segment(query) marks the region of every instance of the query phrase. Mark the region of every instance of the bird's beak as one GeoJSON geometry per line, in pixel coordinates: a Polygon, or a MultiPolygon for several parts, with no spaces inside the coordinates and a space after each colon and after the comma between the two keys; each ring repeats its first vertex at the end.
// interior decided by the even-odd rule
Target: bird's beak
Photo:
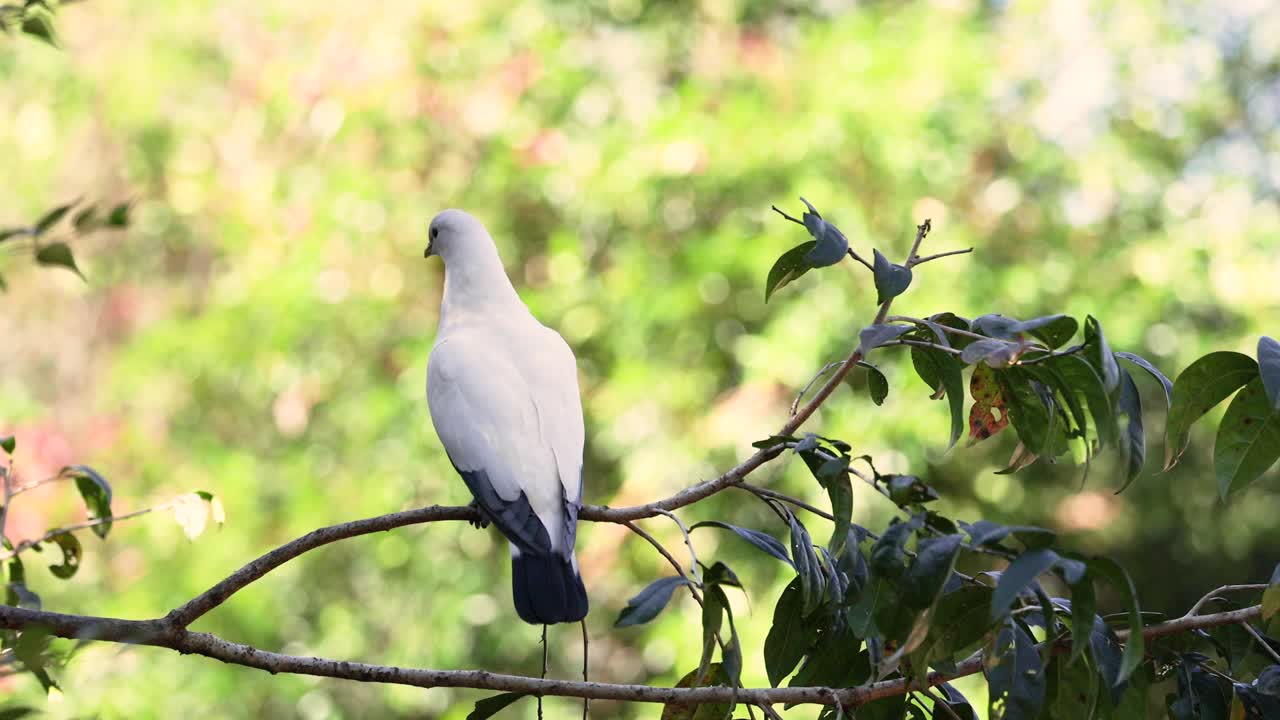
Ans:
{"type": "Polygon", "coordinates": [[[433,248],[433,241],[429,241],[429,243],[424,253],[424,258],[428,258],[435,254],[433,248]]]}

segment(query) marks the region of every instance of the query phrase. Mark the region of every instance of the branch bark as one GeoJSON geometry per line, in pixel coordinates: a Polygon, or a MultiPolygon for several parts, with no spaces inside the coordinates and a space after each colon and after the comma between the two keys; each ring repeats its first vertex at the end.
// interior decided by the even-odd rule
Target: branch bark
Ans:
{"type": "MultiPolygon", "coordinates": [[[[168,648],[183,654],[194,654],[274,673],[291,673],[367,682],[408,685],[419,687],[454,687],[553,696],[652,703],[693,704],[736,702],[757,705],[799,703],[856,707],[878,699],[917,691],[982,671],[982,658],[978,654],[958,664],[954,673],[930,673],[925,684],[912,680],[887,680],[852,688],[800,687],[737,689],[725,686],[697,688],[669,688],[640,685],[541,679],[476,670],[437,670],[396,667],[323,658],[286,655],[227,641],[212,634],[189,631],[167,618],[137,621],[103,617],[71,615],[0,605],[0,629],[23,629],[38,626],[61,638],[105,641],[168,648]]],[[[1181,632],[1249,621],[1261,615],[1261,605],[1212,615],[1190,616],[1144,628],[1143,637],[1150,638],[1181,632]]]]}

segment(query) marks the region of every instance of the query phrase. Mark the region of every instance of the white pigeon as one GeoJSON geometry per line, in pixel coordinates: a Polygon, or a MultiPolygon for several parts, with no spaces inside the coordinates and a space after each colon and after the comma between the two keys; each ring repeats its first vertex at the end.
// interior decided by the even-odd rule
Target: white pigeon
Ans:
{"type": "Polygon", "coordinates": [[[574,552],[577,518],[581,505],[584,428],[575,357],[559,334],[541,324],[521,301],[506,274],[491,236],[480,222],[462,210],[450,209],[439,213],[430,224],[426,256],[439,255],[445,263],[445,281],[437,336],[430,357],[427,376],[427,398],[432,421],[450,460],[473,495],[481,517],[497,526],[510,543],[514,605],[520,617],[528,623],[545,624],[580,621],[588,612],[588,601],[574,552]]]}

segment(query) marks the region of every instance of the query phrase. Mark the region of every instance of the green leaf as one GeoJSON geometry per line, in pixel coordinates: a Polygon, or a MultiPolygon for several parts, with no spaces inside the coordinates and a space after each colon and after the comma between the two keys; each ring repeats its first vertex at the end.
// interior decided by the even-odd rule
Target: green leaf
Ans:
{"type": "Polygon", "coordinates": [[[57,577],[61,579],[68,579],[75,575],[79,568],[83,552],[81,544],[76,536],[69,532],[52,536],[52,540],[62,550],[63,560],[61,564],[49,566],[50,571],[57,577]]]}
{"type": "Polygon", "coordinates": [[[918,374],[924,382],[936,391],[944,392],[950,406],[951,425],[948,449],[952,448],[964,432],[965,422],[965,394],[961,363],[951,355],[940,350],[912,347],[911,352],[913,364],[918,374]]]}
{"type": "Polygon", "coordinates": [[[34,708],[27,706],[8,706],[0,710],[0,720],[19,720],[26,717],[39,714],[39,711],[34,708]]]}
{"type": "Polygon", "coordinates": [[[838,555],[844,548],[850,533],[853,504],[853,494],[850,476],[846,471],[848,462],[846,458],[840,472],[829,478],[825,484],[830,499],[832,510],[832,514],[835,519],[832,534],[828,546],[833,554],[838,555]]]}
{"type": "Polygon", "coordinates": [[[92,231],[97,224],[98,220],[96,213],[97,207],[95,203],[90,205],[79,211],[73,217],[72,224],[76,231],[82,233],[92,231]]]}
{"type": "MultiPolygon", "coordinates": [[[[665,705],[659,720],[722,720],[729,715],[731,708],[728,703],[719,703],[715,704],[689,705],[665,705]]],[[[701,677],[698,669],[689,672],[676,684],[676,688],[685,688],[719,686],[728,686],[730,681],[722,663],[713,663],[701,677]]]]}
{"type": "Polygon", "coordinates": [[[476,702],[472,712],[467,715],[466,720],[483,720],[492,717],[504,709],[527,695],[520,693],[511,692],[488,697],[476,702]]]}
{"type": "Polygon", "coordinates": [[[901,577],[905,571],[904,562],[906,557],[905,545],[911,534],[922,525],[919,515],[904,523],[895,519],[872,547],[870,555],[870,565],[877,576],[894,579],[901,577]]]}
{"type": "Polygon", "coordinates": [[[73,478],[80,494],[85,503],[90,519],[107,519],[108,521],[92,526],[92,531],[104,540],[110,531],[112,524],[109,520],[112,516],[111,503],[112,492],[109,484],[101,474],[86,465],[71,465],[63,468],[59,473],[59,477],[73,478]]]}
{"type": "Polygon", "coordinates": [[[1130,634],[1124,650],[1119,671],[1113,685],[1123,683],[1142,662],[1144,655],[1144,640],[1142,634],[1142,620],[1136,590],[1127,572],[1115,561],[1106,557],[1095,557],[1088,560],[1089,572],[1106,579],[1125,600],[1128,606],[1130,634]]]}
{"type": "Polygon", "coordinates": [[[910,285],[912,281],[912,270],[908,267],[890,262],[879,250],[873,250],[873,271],[874,281],[877,292],[877,304],[881,304],[903,293],[910,285]]]}
{"type": "Polygon", "coordinates": [[[1280,611],[1280,564],[1277,565],[1270,579],[1269,585],[1264,591],[1261,606],[1261,613],[1264,621],[1268,621],[1280,611]]]}
{"type": "Polygon", "coordinates": [[[1272,466],[1280,456],[1280,412],[1274,411],[1268,402],[1261,378],[1255,378],[1242,389],[1228,407],[1218,431],[1214,449],[1214,465],[1221,496],[1225,499],[1228,494],[1246,486],[1272,466]]]}
{"type": "Polygon", "coordinates": [[[1052,457],[1057,455],[1056,437],[1053,428],[1053,409],[1044,405],[1046,398],[1038,390],[1031,375],[1020,368],[1011,368],[994,374],[1009,413],[1009,420],[1020,440],[1034,454],[1052,457]]]}
{"type": "Polygon", "coordinates": [[[711,567],[705,570],[703,578],[704,584],[711,585],[721,585],[742,588],[742,584],[735,572],[724,563],[720,561],[716,561],[711,567]]]}
{"type": "Polygon", "coordinates": [[[1099,677],[1085,662],[1069,663],[1064,656],[1054,656],[1046,671],[1051,689],[1049,710],[1050,716],[1055,720],[1092,720],[1095,716],[1098,693],[1099,677]]]}
{"type": "Polygon", "coordinates": [[[28,9],[22,24],[22,32],[37,38],[56,48],[58,45],[51,17],[47,11],[28,9]]]}
{"type": "Polygon", "coordinates": [[[1080,582],[1071,585],[1071,609],[1072,649],[1070,660],[1073,664],[1089,646],[1096,610],[1096,600],[1092,578],[1086,575],[1080,582]]]}
{"type": "Polygon", "coordinates": [[[939,537],[931,537],[920,540],[917,547],[916,556],[901,579],[899,588],[902,599],[910,607],[921,609],[930,607],[938,596],[951,573],[960,548],[962,537],[956,534],[939,537]]]}
{"type": "Polygon", "coordinates": [[[815,635],[811,628],[804,622],[804,603],[799,577],[790,582],[780,595],[774,610],[773,622],[764,644],[764,655],[766,672],[771,686],[777,687],[785,677],[793,671],[813,642],[815,635]]]}
{"type": "Polygon", "coordinates": [[[1060,314],[1043,318],[1038,318],[1022,324],[1025,326],[1036,325],[1024,328],[1051,349],[1056,349],[1062,346],[1076,334],[1079,325],[1075,318],[1060,314]]]}
{"type": "Polygon", "coordinates": [[[1027,551],[1015,558],[1000,576],[993,594],[990,612],[990,620],[995,621],[1007,614],[1018,596],[1031,588],[1041,574],[1047,572],[1059,562],[1060,556],[1054,551],[1044,548],[1027,551]]]}
{"type": "Polygon", "coordinates": [[[936,490],[922,481],[917,476],[894,474],[889,474],[880,476],[887,486],[889,497],[893,502],[901,507],[905,507],[909,505],[919,505],[937,500],[939,496],[936,490]]]}
{"type": "Polygon", "coordinates": [[[989,717],[993,720],[1035,720],[1044,701],[1047,682],[1034,639],[1022,624],[1010,618],[997,636],[993,653],[989,655],[986,671],[989,686],[990,712],[989,717]]]}
{"type": "Polygon", "coordinates": [[[67,214],[67,212],[76,204],[73,202],[56,207],[49,211],[38,220],[33,227],[32,232],[35,236],[40,237],[67,214]]]}
{"type": "Polygon", "coordinates": [[[806,254],[816,246],[816,242],[810,240],[795,247],[780,256],[768,273],[765,292],[766,304],[774,293],[805,274],[811,268],[805,259],[806,254]]]}
{"type": "Polygon", "coordinates": [[[13,649],[14,656],[25,665],[29,671],[36,672],[42,670],[47,663],[47,652],[52,635],[46,627],[39,625],[31,625],[23,629],[16,642],[13,649]]]}
{"type": "Polygon", "coordinates": [[[912,654],[912,661],[918,671],[929,665],[948,665],[954,662],[955,656],[980,640],[992,625],[989,619],[989,610],[992,591],[984,586],[966,585],[940,597],[931,619],[929,632],[923,643],[912,654]]]}
{"type": "Polygon", "coordinates": [[[0,438],[0,449],[3,449],[6,454],[12,455],[16,448],[16,440],[13,434],[0,438]]]}
{"type": "Polygon", "coordinates": [[[889,390],[888,382],[886,376],[875,366],[864,361],[858,361],[857,365],[868,370],[867,379],[867,387],[869,396],[873,403],[878,406],[882,405],[888,394],[889,390]]]}
{"type": "Polygon", "coordinates": [[[832,628],[824,629],[807,655],[803,664],[789,683],[789,687],[847,687],[861,682],[869,676],[870,668],[866,653],[858,652],[859,641],[845,624],[832,628]]]}
{"type": "Polygon", "coordinates": [[[1107,342],[1098,320],[1088,315],[1085,322],[1085,337],[1086,351],[1089,359],[1099,373],[1108,394],[1116,390],[1119,384],[1119,369],[1116,359],[1107,342]]]}
{"type": "Polygon", "coordinates": [[[705,675],[709,668],[714,651],[717,645],[724,615],[728,606],[727,597],[719,587],[711,586],[703,596],[702,613],[703,646],[701,660],[699,664],[699,672],[705,675]]]}
{"type": "Polygon", "coordinates": [[[1241,353],[1223,351],[1208,354],[1198,359],[1177,377],[1174,383],[1173,400],[1169,413],[1166,429],[1166,447],[1165,470],[1171,469],[1187,445],[1187,433],[1190,426],[1207,412],[1241,387],[1259,376],[1259,369],[1255,360],[1241,353]]]}
{"type": "Polygon", "coordinates": [[[1124,369],[1120,370],[1121,382],[1117,405],[1118,411],[1126,417],[1125,432],[1121,438],[1121,452],[1126,461],[1126,480],[1116,492],[1123,492],[1141,472],[1145,459],[1145,436],[1142,417],[1141,397],[1130,373],[1124,369]]]}
{"type": "Polygon", "coordinates": [[[1084,359],[1077,355],[1066,355],[1053,358],[1045,363],[1077,394],[1084,397],[1098,442],[1101,447],[1114,445],[1119,432],[1115,412],[1110,398],[1097,371],[1084,359]]]}
{"type": "Polygon", "coordinates": [[[76,264],[70,247],[66,243],[59,242],[39,247],[34,258],[38,264],[49,266],[63,267],[76,273],[82,280],[86,279],[76,264]]]}
{"type": "Polygon", "coordinates": [[[109,213],[106,220],[106,226],[112,228],[122,228],[127,227],[130,221],[130,213],[131,207],[129,203],[120,203],[113,207],[109,213]]]}
{"type": "Polygon", "coordinates": [[[627,627],[647,623],[656,617],[668,604],[675,589],[689,583],[684,577],[664,577],[653,582],[628,601],[627,606],[621,611],[614,627],[627,627]]]}
{"type": "Polygon", "coordinates": [[[1173,383],[1161,372],[1145,359],[1133,353],[1120,351],[1115,353],[1116,357],[1124,359],[1140,367],[1146,371],[1161,384],[1163,390],[1166,398],[1166,409],[1172,405],[1173,383]]]}
{"type": "Polygon", "coordinates": [[[794,567],[793,563],[788,555],[786,546],[774,537],[763,532],[740,527],[718,521],[710,520],[696,523],[690,527],[690,531],[704,526],[722,528],[733,532],[762,551],[794,567]]]}
{"type": "Polygon", "coordinates": [[[1280,411],[1280,343],[1268,336],[1262,336],[1259,341],[1257,348],[1257,357],[1260,373],[1270,405],[1274,411],[1280,411]]]}

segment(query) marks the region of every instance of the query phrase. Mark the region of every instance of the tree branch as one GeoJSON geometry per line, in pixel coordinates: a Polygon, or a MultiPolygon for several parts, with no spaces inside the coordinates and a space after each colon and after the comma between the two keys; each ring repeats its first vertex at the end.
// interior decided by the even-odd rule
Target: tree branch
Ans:
{"type": "MultiPolygon", "coordinates": [[[[421,687],[454,687],[524,693],[534,695],[673,704],[698,704],[736,702],[758,705],[801,703],[856,707],[881,698],[906,694],[982,671],[982,656],[977,654],[958,664],[954,673],[930,672],[925,685],[908,679],[887,680],[853,688],[793,687],[743,689],[724,686],[696,688],[670,688],[639,685],[542,679],[477,670],[450,671],[396,667],[322,658],[279,654],[228,641],[207,633],[190,632],[168,618],[141,621],[55,613],[0,605],[0,629],[22,629],[38,626],[61,638],[106,641],[169,648],[184,654],[196,654],[229,663],[279,673],[288,673],[421,687]]],[[[1143,629],[1143,637],[1150,638],[1191,630],[1245,622],[1261,615],[1261,605],[1212,615],[1189,616],[1143,629]]],[[[470,508],[436,508],[443,513],[470,508]]],[[[432,519],[468,519],[460,515],[432,519]]]]}

